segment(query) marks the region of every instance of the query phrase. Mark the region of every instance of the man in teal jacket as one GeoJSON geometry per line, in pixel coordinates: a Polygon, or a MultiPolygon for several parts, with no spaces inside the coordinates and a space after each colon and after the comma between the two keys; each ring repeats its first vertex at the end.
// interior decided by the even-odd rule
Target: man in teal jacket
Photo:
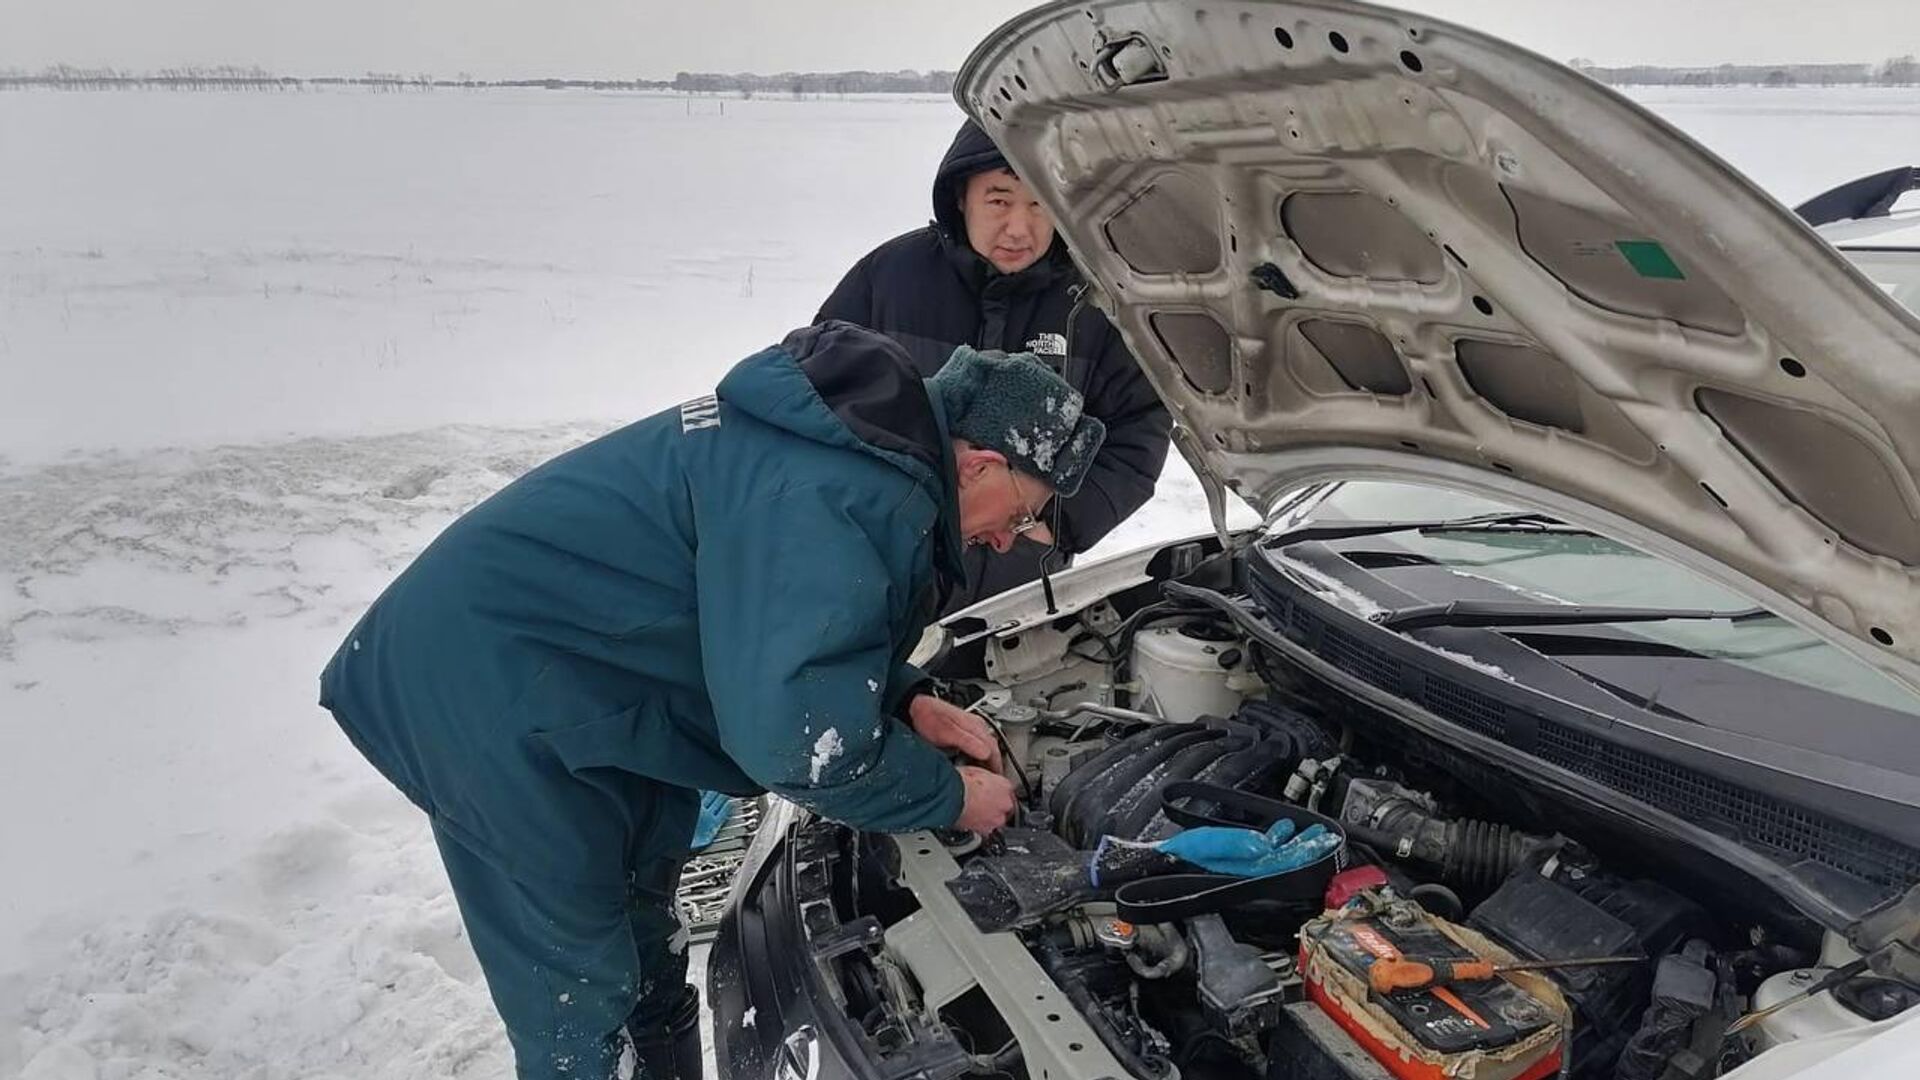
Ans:
{"type": "Polygon", "coordinates": [[[924,678],[904,662],[959,571],[964,543],[1006,548],[1035,524],[1049,498],[1076,490],[1105,433],[1065,383],[1032,358],[961,351],[924,382],[891,340],[847,323],[824,323],[744,360],[709,395],[618,430],[535,469],[457,520],[393,582],[343,642],[322,676],[321,702],[373,764],[429,815],[460,909],[524,1077],[613,1075],[627,1032],[644,1077],[698,1078],[697,996],[689,986],[671,898],[704,789],[742,795],[772,791],[822,815],[867,829],[998,828],[1015,807],[992,736],[978,718],[919,691],[924,678]],[[950,764],[947,749],[987,766],[950,764]]]}

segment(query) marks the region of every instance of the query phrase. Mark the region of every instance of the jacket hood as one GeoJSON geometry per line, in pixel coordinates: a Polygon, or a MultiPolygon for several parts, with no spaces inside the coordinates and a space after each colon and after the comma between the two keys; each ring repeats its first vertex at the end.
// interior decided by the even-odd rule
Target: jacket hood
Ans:
{"type": "Polygon", "coordinates": [[[936,171],[932,188],[932,203],[934,219],[941,231],[965,244],[966,232],[959,202],[963,181],[974,174],[991,169],[1008,167],[1007,160],[986,132],[975,121],[967,120],[960,127],[936,171]]]}
{"type": "Polygon", "coordinates": [[[716,395],[759,420],[813,441],[870,454],[909,474],[931,492],[941,507],[943,539],[937,558],[944,572],[960,573],[958,520],[951,441],[944,416],[904,350],[889,337],[848,322],[830,321],[793,331],[782,342],[741,362],[720,382],[716,395]]]}
{"type": "Polygon", "coordinates": [[[1333,479],[1405,479],[1538,508],[1702,572],[1907,683],[1920,688],[1920,323],[1777,201],[1661,119],[1580,73],[1492,37],[1428,17],[1346,0],[1241,4],[1253,27],[1226,34],[1214,8],[1188,0],[1093,0],[1048,4],[1020,16],[982,42],[960,71],[954,93],[1046,205],[1106,310],[1175,417],[1177,444],[1208,486],[1219,523],[1229,489],[1266,514],[1302,484],[1333,479]]]}

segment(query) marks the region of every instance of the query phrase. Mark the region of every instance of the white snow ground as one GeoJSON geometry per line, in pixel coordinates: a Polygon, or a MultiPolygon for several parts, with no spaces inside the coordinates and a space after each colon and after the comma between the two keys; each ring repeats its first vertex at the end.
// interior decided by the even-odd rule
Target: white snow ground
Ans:
{"type": "MultiPolygon", "coordinates": [[[[875,243],[928,218],[928,174],[958,118],[944,101],[719,101],[545,92],[405,95],[0,93],[0,370],[0,1044],[0,1075],[46,1080],[508,1077],[511,1063],[421,820],[364,765],[313,703],[316,673],[346,624],[450,517],[529,466],[614,424],[705,391],[726,365],[806,321],[844,267],[875,243]]],[[[1638,95],[1789,201],[1907,158],[1920,139],[1920,95],[1910,91],[1650,91],[1638,95]]],[[[1110,550],[1204,525],[1204,500],[1176,462],[1155,504],[1112,538],[1110,550]]]]}

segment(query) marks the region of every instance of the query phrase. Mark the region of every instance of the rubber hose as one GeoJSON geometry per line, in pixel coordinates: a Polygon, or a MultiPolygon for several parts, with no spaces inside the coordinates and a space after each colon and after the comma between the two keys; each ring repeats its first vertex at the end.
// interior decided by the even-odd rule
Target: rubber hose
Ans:
{"type": "Polygon", "coordinates": [[[1414,887],[1407,895],[1426,911],[1444,920],[1458,922],[1465,915],[1465,907],[1459,896],[1446,886],[1434,883],[1426,883],[1414,887]]]}
{"type": "Polygon", "coordinates": [[[1436,867],[1445,881],[1471,889],[1491,891],[1540,850],[1554,841],[1515,830],[1505,825],[1474,819],[1449,820],[1434,817],[1421,807],[1403,800],[1388,800],[1371,815],[1379,826],[1353,821],[1344,822],[1349,838],[1377,849],[1383,855],[1402,861],[1413,859],[1436,867]]]}
{"type": "Polygon", "coordinates": [[[1126,954],[1128,966],[1142,979],[1155,980],[1168,977],[1184,969],[1190,959],[1191,951],[1183,935],[1177,929],[1143,926],[1137,928],[1137,941],[1135,950],[1126,954]],[[1160,956],[1159,960],[1150,964],[1139,955],[1143,949],[1154,952],[1160,956]]]}
{"type": "Polygon", "coordinates": [[[1518,832],[1509,826],[1472,819],[1461,819],[1452,823],[1448,836],[1448,856],[1442,870],[1444,878],[1478,889],[1493,890],[1524,863],[1530,854],[1547,843],[1545,839],[1518,832]]]}

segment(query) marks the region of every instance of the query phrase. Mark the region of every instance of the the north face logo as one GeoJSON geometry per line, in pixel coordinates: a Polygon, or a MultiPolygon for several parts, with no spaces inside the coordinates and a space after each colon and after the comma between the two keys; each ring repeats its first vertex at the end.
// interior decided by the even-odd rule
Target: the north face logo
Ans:
{"type": "Polygon", "coordinates": [[[721,424],[717,396],[709,395],[683,404],[680,409],[683,433],[710,428],[718,428],[721,424]]]}
{"type": "Polygon", "coordinates": [[[1027,351],[1039,356],[1064,357],[1067,353],[1067,342],[1064,335],[1056,333],[1040,333],[1026,343],[1025,347],[1027,351]]]}

